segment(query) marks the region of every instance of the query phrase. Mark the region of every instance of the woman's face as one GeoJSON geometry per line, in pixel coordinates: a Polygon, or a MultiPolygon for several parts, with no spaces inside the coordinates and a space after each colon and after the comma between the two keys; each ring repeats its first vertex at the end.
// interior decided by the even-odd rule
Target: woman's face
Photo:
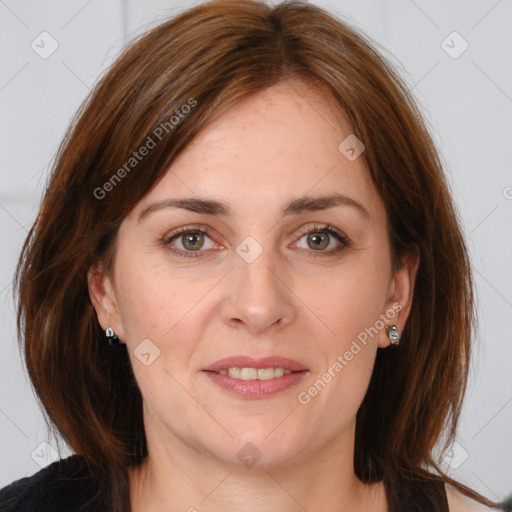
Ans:
{"type": "MultiPolygon", "coordinates": [[[[409,310],[416,267],[406,268],[392,275],[384,207],[356,146],[350,129],[326,98],[300,82],[272,87],[241,102],[208,126],[173,164],[165,176],[121,223],[112,276],[90,281],[91,296],[103,329],[110,324],[127,347],[144,402],[146,432],[150,443],[165,440],[176,446],[185,446],[219,460],[239,464],[252,454],[267,466],[296,462],[335,444],[351,449],[356,414],[368,387],[378,346],[385,348],[390,343],[382,324],[395,324],[402,330],[409,310]],[[269,380],[246,381],[219,374],[214,377],[203,369],[230,356],[247,356],[251,358],[281,357],[295,361],[308,371],[281,377],[262,372],[269,380]],[[168,201],[186,198],[221,202],[229,213],[198,211],[165,205],[168,201]],[[336,194],[349,198],[337,204],[312,200],[336,194]],[[222,381],[239,386],[237,393],[217,384],[222,381]],[[276,393],[274,388],[284,381],[294,384],[276,393]],[[178,233],[183,227],[191,233],[178,233]]],[[[242,376],[255,377],[253,370],[242,370],[242,376]]]]}

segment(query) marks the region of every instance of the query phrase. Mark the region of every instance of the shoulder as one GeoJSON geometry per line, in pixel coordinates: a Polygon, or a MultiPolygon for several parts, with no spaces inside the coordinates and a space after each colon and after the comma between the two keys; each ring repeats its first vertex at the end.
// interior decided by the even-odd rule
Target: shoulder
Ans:
{"type": "Polygon", "coordinates": [[[93,479],[88,476],[87,467],[83,458],[76,454],[65,459],[58,460],[34,474],[15,481],[0,490],[0,512],[72,512],[85,503],[99,495],[99,488],[93,479]]]}
{"type": "Polygon", "coordinates": [[[459,491],[454,487],[446,483],[445,485],[446,494],[449,508],[449,512],[484,512],[497,511],[493,509],[466,496],[459,491]]]}

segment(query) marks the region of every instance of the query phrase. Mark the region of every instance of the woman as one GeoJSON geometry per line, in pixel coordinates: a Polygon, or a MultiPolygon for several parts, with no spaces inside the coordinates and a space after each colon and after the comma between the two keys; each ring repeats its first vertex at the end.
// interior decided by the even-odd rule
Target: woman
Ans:
{"type": "Polygon", "coordinates": [[[467,379],[474,316],[471,271],[457,214],[433,143],[407,90],[393,70],[360,34],[316,6],[298,1],[271,6],[248,0],[204,2],[149,31],[126,50],[99,83],[78,114],[61,147],[38,216],[24,246],[17,271],[18,327],[24,346],[29,375],[51,422],[76,454],[0,491],[1,510],[224,511],[369,510],[377,512],[411,510],[440,511],[486,510],[499,506],[444,474],[432,452],[444,434],[445,448],[453,441],[467,379]]]}

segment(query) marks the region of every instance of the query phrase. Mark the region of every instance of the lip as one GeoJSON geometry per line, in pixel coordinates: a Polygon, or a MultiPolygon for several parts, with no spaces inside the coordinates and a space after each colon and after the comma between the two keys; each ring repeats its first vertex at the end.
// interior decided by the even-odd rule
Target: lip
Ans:
{"type": "Polygon", "coordinates": [[[203,370],[202,373],[221,388],[239,397],[250,399],[263,399],[282,392],[298,384],[309,372],[308,370],[298,371],[268,380],[254,380],[246,381],[210,371],[203,370]]]}
{"type": "Polygon", "coordinates": [[[272,356],[256,359],[249,356],[238,355],[221,359],[204,368],[203,371],[218,372],[223,369],[226,369],[231,367],[250,368],[256,368],[260,369],[274,367],[280,367],[296,372],[302,372],[309,369],[302,364],[294,360],[279,356],[272,356]]]}

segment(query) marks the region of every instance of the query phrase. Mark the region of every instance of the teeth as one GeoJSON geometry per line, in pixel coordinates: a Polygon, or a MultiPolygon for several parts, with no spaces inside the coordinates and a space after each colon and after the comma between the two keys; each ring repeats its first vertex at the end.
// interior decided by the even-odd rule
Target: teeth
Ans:
{"type": "MultiPolygon", "coordinates": [[[[239,378],[242,380],[254,380],[258,378],[259,378],[258,370],[254,368],[242,368],[240,369],[239,378]]],[[[236,371],[236,374],[238,374],[238,371],[236,371]]],[[[229,371],[228,369],[228,373],[229,375],[229,371]]]]}
{"type": "Polygon", "coordinates": [[[221,370],[217,373],[224,375],[228,375],[233,378],[244,380],[268,380],[277,377],[281,377],[284,375],[292,373],[292,371],[281,367],[273,368],[255,369],[257,368],[246,368],[233,367],[221,370]]]}

